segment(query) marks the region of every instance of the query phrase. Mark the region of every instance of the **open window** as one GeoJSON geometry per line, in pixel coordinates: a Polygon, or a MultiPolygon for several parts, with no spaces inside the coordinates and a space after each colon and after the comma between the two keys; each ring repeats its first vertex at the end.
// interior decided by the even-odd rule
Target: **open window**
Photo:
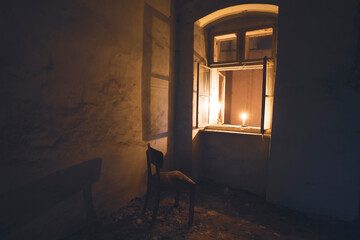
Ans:
{"type": "Polygon", "coordinates": [[[211,69],[205,66],[195,62],[194,67],[196,71],[194,75],[193,94],[193,106],[197,106],[193,108],[193,127],[197,128],[202,127],[209,125],[210,121],[210,106],[211,106],[210,102],[211,98],[210,89],[211,80],[210,72],[211,74],[211,69]]]}
{"type": "Polygon", "coordinates": [[[243,66],[215,68],[208,68],[198,64],[199,73],[196,86],[199,85],[199,94],[194,90],[194,99],[198,99],[198,107],[195,121],[197,121],[197,127],[206,127],[210,129],[227,130],[232,130],[259,133],[271,133],[272,118],[273,98],[275,81],[274,60],[265,58],[262,63],[258,64],[243,66]]]}
{"type": "Polygon", "coordinates": [[[203,127],[214,130],[224,130],[257,133],[271,133],[273,110],[276,64],[276,37],[277,15],[263,15],[258,13],[242,18],[219,21],[207,27],[204,32],[208,42],[207,47],[207,61],[209,66],[197,63],[194,67],[194,95],[194,110],[193,117],[194,127],[203,127]]]}

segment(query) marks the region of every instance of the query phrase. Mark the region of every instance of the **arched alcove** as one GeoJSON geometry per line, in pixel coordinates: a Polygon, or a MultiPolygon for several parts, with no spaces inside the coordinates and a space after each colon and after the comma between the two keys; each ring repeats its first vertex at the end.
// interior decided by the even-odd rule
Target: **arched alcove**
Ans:
{"type": "MultiPolygon", "coordinates": [[[[194,22],[199,20],[201,26],[205,26],[211,23],[217,22],[249,13],[265,13],[277,15],[278,11],[278,7],[267,2],[263,4],[250,4],[247,2],[234,1],[231,3],[227,2],[211,1],[207,2],[195,1],[192,4],[188,2],[181,6],[175,6],[177,18],[175,25],[175,71],[174,83],[172,87],[177,92],[174,94],[173,115],[173,130],[174,135],[173,150],[173,158],[175,167],[189,173],[196,168],[196,161],[198,150],[192,145],[192,138],[196,135],[196,131],[190,131],[194,127],[192,113],[194,99],[193,92],[193,74],[194,66],[193,62],[194,30],[194,22]]],[[[265,183],[263,183],[260,192],[264,193],[264,189],[265,183]]],[[[262,158],[266,157],[266,151],[263,151],[262,158]]],[[[207,57],[203,55],[202,59],[206,61],[207,57]]],[[[262,148],[267,148],[265,144],[262,148]]]]}
{"type": "Polygon", "coordinates": [[[268,201],[290,207],[294,209],[334,216],[344,219],[354,219],[358,210],[358,183],[353,179],[358,179],[358,171],[354,173],[353,169],[358,169],[358,161],[354,160],[357,153],[354,146],[355,139],[346,133],[352,132],[355,125],[351,116],[354,112],[349,109],[348,100],[351,99],[351,105],[358,101],[354,94],[346,94],[346,83],[350,73],[354,67],[357,47],[358,26],[353,22],[357,14],[358,5],[355,0],[346,5],[339,6],[336,2],[327,3],[304,1],[297,2],[281,1],[277,3],[266,1],[259,2],[198,0],[182,2],[178,1],[175,5],[175,61],[174,88],[176,92],[174,100],[174,119],[173,130],[175,138],[174,149],[176,166],[191,171],[193,150],[192,145],[192,115],[190,111],[193,103],[193,23],[215,11],[241,4],[278,4],[280,9],[279,20],[280,24],[277,75],[274,110],[274,120],[271,144],[271,157],[268,164],[266,194],[268,201]],[[345,115],[353,124],[341,124],[345,115]]]}
{"type": "Polygon", "coordinates": [[[277,24],[278,6],[266,4],[242,4],[218,10],[203,17],[194,23],[193,56],[194,65],[193,70],[193,136],[196,142],[193,146],[194,157],[193,162],[193,170],[198,179],[209,179],[242,189],[265,197],[266,191],[266,167],[269,154],[271,127],[277,41],[277,24]]]}

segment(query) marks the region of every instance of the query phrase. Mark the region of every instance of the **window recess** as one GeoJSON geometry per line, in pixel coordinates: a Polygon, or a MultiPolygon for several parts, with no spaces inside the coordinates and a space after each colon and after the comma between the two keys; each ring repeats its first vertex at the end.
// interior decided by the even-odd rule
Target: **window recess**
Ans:
{"type": "Polygon", "coordinates": [[[207,42],[206,49],[209,67],[199,64],[195,65],[193,100],[193,127],[236,132],[245,132],[251,134],[270,134],[272,125],[274,95],[276,50],[276,30],[277,20],[273,17],[261,16],[257,20],[254,16],[247,19],[250,21],[245,21],[246,17],[234,22],[226,21],[210,26],[206,30],[207,42]]]}

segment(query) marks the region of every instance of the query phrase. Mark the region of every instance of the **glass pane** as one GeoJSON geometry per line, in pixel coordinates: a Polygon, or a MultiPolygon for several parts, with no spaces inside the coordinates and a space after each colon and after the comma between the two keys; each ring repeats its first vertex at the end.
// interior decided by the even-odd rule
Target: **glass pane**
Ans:
{"type": "Polygon", "coordinates": [[[209,122],[210,92],[210,69],[200,65],[199,68],[199,97],[198,118],[198,127],[206,126],[209,122]]]}
{"type": "Polygon", "coordinates": [[[264,125],[264,129],[270,129],[272,124],[272,119],[273,101],[273,97],[266,97],[265,100],[265,108],[264,125]]]}
{"type": "Polygon", "coordinates": [[[206,96],[200,96],[199,99],[199,122],[198,126],[201,127],[202,127],[208,124],[209,122],[209,107],[210,97],[206,96]]]}
{"type": "Polygon", "coordinates": [[[224,123],[224,119],[225,103],[225,75],[219,72],[219,87],[218,100],[220,107],[219,117],[219,121],[222,123],[224,123]]]}
{"type": "Polygon", "coordinates": [[[259,127],[260,129],[261,123],[262,93],[263,73],[262,68],[257,69],[251,69],[239,70],[231,71],[231,77],[227,75],[227,80],[231,79],[231,89],[224,94],[232,94],[230,99],[231,103],[227,109],[225,106],[225,111],[230,111],[230,124],[235,125],[245,125],[249,127],[259,127]]]}
{"type": "Polygon", "coordinates": [[[274,61],[270,59],[270,61],[268,58],[267,62],[266,77],[266,95],[269,96],[273,96],[274,92],[274,82],[275,78],[274,65],[274,61]]]}
{"type": "Polygon", "coordinates": [[[264,129],[270,129],[272,125],[273,102],[275,74],[274,67],[274,61],[270,59],[271,60],[268,59],[266,65],[267,63],[266,76],[266,93],[265,102],[264,121],[264,129]]]}
{"type": "Polygon", "coordinates": [[[273,55],[272,51],[273,33],[273,29],[271,28],[265,28],[267,29],[262,29],[251,31],[246,32],[245,37],[245,59],[257,59],[264,58],[266,55],[269,59],[273,55]]]}
{"type": "Polygon", "coordinates": [[[197,76],[198,72],[196,71],[198,71],[197,67],[198,69],[198,63],[196,62],[194,62],[193,67],[193,91],[197,91],[197,76]]]}
{"type": "Polygon", "coordinates": [[[192,126],[195,127],[196,127],[196,123],[197,109],[197,85],[198,67],[198,63],[196,62],[194,62],[193,67],[193,103],[192,107],[193,111],[192,115],[193,117],[192,126]]]}
{"type": "Polygon", "coordinates": [[[192,116],[193,120],[192,121],[192,126],[195,127],[196,127],[196,120],[197,108],[196,103],[197,105],[197,92],[193,92],[193,112],[192,116]]]}
{"type": "Polygon", "coordinates": [[[199,95],[204,95],[209,96],[210,94],[210,69],[207,68],[203,66],[200,66],[199,71],[199,95]]]}
{"type": "Polygon", "coordinates": [[[236,61],[237,59],[237,37],[236,33],[232,33],[230,34],[215,36],[214,39],[214,46],[213,61],[216,62],[227,62],[236,61]]]}

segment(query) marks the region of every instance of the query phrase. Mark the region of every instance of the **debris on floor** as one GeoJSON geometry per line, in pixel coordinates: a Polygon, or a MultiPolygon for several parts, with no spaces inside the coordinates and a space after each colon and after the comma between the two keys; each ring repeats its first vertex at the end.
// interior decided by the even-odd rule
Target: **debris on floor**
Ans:
{"type": "Polygon", "coordinates": [[[143,199],[137,198],[133,199],[127,206],[120,209],[108,218],[101,219],[101,224],[89,227],[84,230],[70,236],[65,240],[128,240],[162,240],[166,239],[213,240],[227,239],[256,240],[360,240],[359,223],[346,223],[324,218],[316,218],[292,211],[274,206],[265,202],[265,199],[245,192],[214,184],[203,183],[198,186],[196,198],[194,221],[193,226],[188,227],[188,195],[185,193],[180,196],[180,207],[173,208],[174,200],[173,194],[163,194],[161,200],[156,223],[154,227],[150,228],[152,213],[153,199],[150,199],[149,208],[142,216],[143,199]]]}

